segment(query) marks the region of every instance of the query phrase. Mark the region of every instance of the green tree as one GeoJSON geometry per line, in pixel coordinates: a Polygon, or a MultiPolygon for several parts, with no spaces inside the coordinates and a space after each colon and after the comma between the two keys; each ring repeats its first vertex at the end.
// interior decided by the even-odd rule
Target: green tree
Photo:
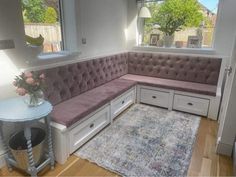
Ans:
{"type": "Polygon", "coordinates": [[[201,13],[201,9],[199,4],[197,0],[165,0],[164,2],[158,5],[152,4],[151,4],[150,8],[152,12],[152,18],[147,20],[147,23],[157,24],[160,26],[159,30],[163,32],[165,35],[169,35],[169,36],[173,34],[177,31],[179,31],[185,28],[186,27],[196,27],[200,26],[200,25],[203,20],[203,14],[201,13]]]}
{"type": "Polygon", "coordinates": [[[58,18],[57,17],[57,13],[55,9],[51,7],[48,7],[46,10],[45,17],[45,21],[43,22],[47,23],[51,23],[50,24],[56,23],[58,18]]]}
{"type": "Polygon", "coordinates": [[[58,0],[44,0],[45,4],[47,7],[51,7],[55,9],[59,9],[59,5],[58,0]]]}
{"type": "Polygon", "coordinates": [[[27,19],[27,21],[35,23],[40,23],[44,22],[45,16],[45,14],[46,8],[42,0],[22,0],[22,6],[24,13],[25,19],[27,19]]]}

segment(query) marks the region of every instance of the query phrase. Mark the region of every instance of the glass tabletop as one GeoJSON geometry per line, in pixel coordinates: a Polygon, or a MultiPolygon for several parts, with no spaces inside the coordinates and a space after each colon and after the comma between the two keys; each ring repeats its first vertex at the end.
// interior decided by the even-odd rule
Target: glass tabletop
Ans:
{"type": "Polygon", "coordinates": [[[24,102],[24,98],[22,97],[15,97],[17,98],[13,98],[5,100],[1,100],[0,103],[0,121],[9,122],[23,122],[37,120],[42,118],[46,116],[51,112],[53,107],[52,106],[48,101],[43,101],[45,102],[40,105],[35,107],[30,107],[24,102]]]}

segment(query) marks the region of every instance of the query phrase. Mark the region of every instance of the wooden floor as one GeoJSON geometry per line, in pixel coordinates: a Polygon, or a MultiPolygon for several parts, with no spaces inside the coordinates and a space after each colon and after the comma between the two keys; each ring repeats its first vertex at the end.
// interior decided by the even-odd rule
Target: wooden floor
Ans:
{"type": "MultiPolygon", "coordinates": [[[[225,156],[217,155],[215,152],[215,146],[217,131],[218,127],[217,122],[209,120],[203,118],[200,125],[198,135],[190,165],[188,173],[188,176],[232,176],[232,162],[231,158],[225,156]]],[[[41,172],[38,176],[119,176],[102,168],[96,165],[85,160],[83,160],[75,156],[71,156],[67,162],[67,163],[62,166],[57,164],[55,169],[51,172],[49,168],[41,172]]],[[[15,170],[12,172],[10,174],[5,166],[4,168],[0,170],[0,176],[27,176],[23,173],[15,170]]]]}

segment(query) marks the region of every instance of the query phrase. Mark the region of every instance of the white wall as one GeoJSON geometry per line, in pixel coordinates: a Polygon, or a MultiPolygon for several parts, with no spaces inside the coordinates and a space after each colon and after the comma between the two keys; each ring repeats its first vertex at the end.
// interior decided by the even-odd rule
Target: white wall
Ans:
{"type": "Polygon", "coordinates": [[[98,55],[120,51],[126,49],[126,37],[125,32],[127,24],[127,0],[80,0],[79,7],[80,17],[81,21],[78,23],[81,28],[82,37],[87,39],[87,44],[85,45],[79,44],[81,45],[82,57],[93,56],[98,55]]]}
{"type": "Polygon", "coordinates": [[[137,22],[138,18],[137,15],[138,9],[137,5],[136,0],[128,0],[128,8],[127,25],[127,49],[131,49],[137,44],[138,40],[138,33],[137,22]]]}

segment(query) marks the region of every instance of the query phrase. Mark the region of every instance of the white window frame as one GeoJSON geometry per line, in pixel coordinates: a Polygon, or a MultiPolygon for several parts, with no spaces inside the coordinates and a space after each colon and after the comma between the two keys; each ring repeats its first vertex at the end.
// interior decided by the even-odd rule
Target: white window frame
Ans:
{"type": "Polygon", "coordinates": [[[217,18],[214,30],[212,41],[212,47],[210,48],[177,48],[173,47],[169,48],[162,47],[148,46],[142,46],[140,43],[140,38],[142,38],[143,34],[142,32],[143,28],[142,19],[139,18],[138,15],[140,9],[139,5],[141,5],[141,3],[139,3],[139,0],[137,0],[137,7],[138,5],[137,12],[137,35],[136,35],[138,39],[136,41],[136,46],[133,47],[134,50],[141,50],[153,52],[166,52],[181,53],[200,54],[207,54],[212,55],[216,54],[215,46],[216,30],[218,28],[219,24],[219,15],[221,14],[222,4],[222,0],[219,0],[217,15],[217,18]]]}
{"type": "Polygon", "coordinates": [[[55,52],[44,52],[39,54],[33,55],[30,57],[35,57],[39,61],[44,61],[64,58],[68,58],[72,57],[77,56],[80,54],[79,47],[78,34],[76,16],[77,16],[76,11],[77,0],[66,0],[68,1],[63,0],[59,0],[60,14],[59,21],[60,19],[61,31],[62,42],[61,47],[61,51],[55,52]]]}
{"type": "Polygon", "coordinates": [[[64,51],[67,51],[73,53],[77,53],[79,52],[79,48],[78,27],[77,16],[76,7],[78,7],[77,1],[75,0],[70,0],[64,1],[66,0],[60,0],[61,8],[61,20],[63,24],[62,32],[63,34],[63,41],[64,51]]]}

